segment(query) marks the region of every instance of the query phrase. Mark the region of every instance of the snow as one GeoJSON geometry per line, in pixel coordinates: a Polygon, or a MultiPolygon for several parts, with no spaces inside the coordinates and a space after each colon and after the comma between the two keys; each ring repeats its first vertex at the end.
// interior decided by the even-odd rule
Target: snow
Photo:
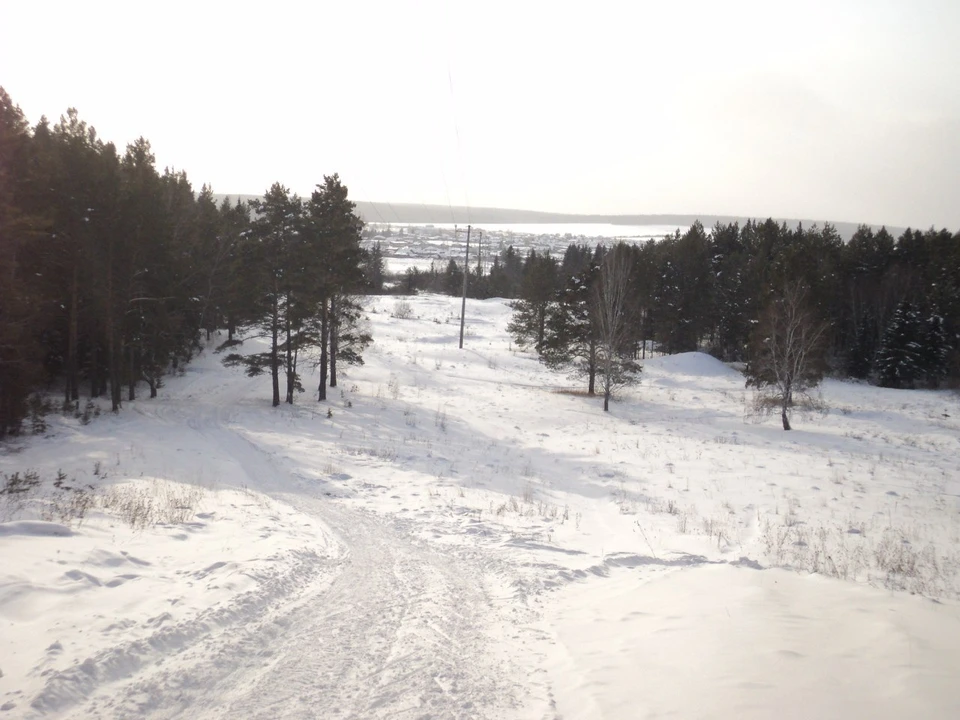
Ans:
{"type": "Polygon", "coordinates": [[[785,571],[705,564],[690,572],[621,574],[607,580],[602,604],[588,586],[575,587],[550,614],[560,648],[550,668],[558,691],[558,708],[565,717],[635,718],[639,717],[728,718],[850,718],[959,717],[960,701],[955,687],[956,641],[955,615],[917,597],[883,593],[816,575],[803,576],[785,571]]]}
{"type": "Polygon", "coordinates": [[[680,375],[699,377],[717,377],[741,379],[740,373],[705,352],[687,352],[650,359],[647,365],[648,372],[653,371],[665,376],[680,375]]]}
{"type": "Polygon", "coordinates": [[[346,369],[324,405],[303,394],[294,407],[269,408],[269,381],[220,367],[220,357],[207,350],[153,400],[137,400],[84,426],[72,418],[53,418],[48,437],[27,439],[0,455],[0,473],[36,470],[46,482],[43,494],[20,509],[0,497],[0,718],[321,717],[619,718],[648,717],[958,717],[960,690],[952,680],[960,654],[960,473],[956,471],[960,410],[956,395],[829,381],[822,387],[827,412],[796,417],[793,433],[780,431],[778,418],[753,417],[741,374],[699,352],[646,360],[642,381],[603,413],[599,400],[582,396],[583,380],[549,370],[514,346],[505,329],[511,312],[503,300],[468,301],[465,349],[458,350],[459,298],[425,295],[410,299],[412,318],[391,318],[397,298],[369,299],[373,339],[364,366],[346,369]],[[58,470],[99,498],[80,522],[54,516],[52,481],[58,470]]]}

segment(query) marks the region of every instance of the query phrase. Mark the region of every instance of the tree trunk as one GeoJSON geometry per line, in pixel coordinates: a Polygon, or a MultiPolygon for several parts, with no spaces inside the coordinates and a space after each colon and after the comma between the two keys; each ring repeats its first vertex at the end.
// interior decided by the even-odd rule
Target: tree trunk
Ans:
{"type": "Polygon", "coordinates": [[[604,374],[603,381],[604,401],[603,412],[609,412],[609,403],[612,392],[613,379],[612,378],[613,358],[609,354],[610,351],[608,347],[604,361],[604,374]]]}
{"type": "Polygon", "coordinates": [[[109,388],[111,400],[111,411],[118,412],[121,406],[121,396],[122,390],[120,372],[120,368],[122,361],[121,354],[118,346],[119,342],[115,335],[114,331],[111,326],[108,343],[108,351],[110,359],[109,364],[109,388]]]}
{"type": "Polygon", "coordinates": [[[546,304],[542,304],[538,309],[537,346],[538,351],[543,347],[545,332],[546,308],[546,304]]]}
{"type": "Polygon", "coordinates": [[[128,351],[129,355],[128,380],[128,400],[132,402],[135,400],[136,373],[136,354],[133,347],[130,347],[128,351]]]}
{"type": "Polygon", "coordinates": [[[112,360],[110,364],[110,382],[111,408],[113,412],[118,412],[122,405],[122,385],[120,371],[120,367],[122,363],[122,355],[118,348],[120,342],[115,337],[111,339],[111,349],[112,360]]]}
{"type": "Polygon", "coordinates": [[[75,261],[74,264],[71,285],[70,312],[68,343],[68,353],[66,373],[65,400],[69,402],[77,400],[79,396],[78,385],[78,322],[79,310],[78,306],[79,300],[78,294],[79,278],[79,263],[75,261]]]}
{"type": "Polygon", "coordinates": [[[293,404],[294,382],[292,343],[291,325],[289,315],[286,320],[286,325],[285,329],[286,333],[286,397],[285,399],[287,404],[293,404]]]}
{"type": "Polygon", "coordinates": [[[320,343],[321,347],[320,366],[320,378],[318,390],[318,401],[326,401],[326,389],[328,369],[328,356],[329,322],[328,307],[326,298],[321,299],[321,332],[320,343]]]}
{"type": "Polygon", "coordinates": [[[121,406],[121,379],[120,368],[122,364],[122,354],[114,317],[113,274],[113,246],[111,242],[108,249],[107,267],[106,318],[108,342],[108,356],[111,408],[113,412],[118,412],[121,406]]]}
{"type": "Polygon", "coordinates": [[[157,397],[157,384],[155,378],[151,376],[148,380],[150,392],[150,398],[152,399],[157,397]]]}
{"type": "Polygon", "coordinates": [[[279,380],[279,353],[278,349],[279,327],[279,320],[278,316],[279,310],[276,298],[274,297],[273,306],[271,348],[271,368],[272,390],[272,404],[274,408],[280,404],[279,380]]]}
{"type": "Polygon", "coordinates": [[[99,355],[98,343],[95,341],[91,343],[90,358],[90,397],[93,398],[99,397],[101,393],[99,355]]]}
{"type": "Polygon", "coordinates": [[[595,345],[591,342],[589,351],[588,368],[588,395],[593,396],[595,395],[595,384],[597,368],[596,355],[596,350],[595,345]]]}
{"type": "Polygon", "coordinates": [[[320,384],[317,390],[317,402],[322,402],[327,399],[327,337],[329,334],[329,320],[327,314],[327,298],[320,299],[320,384]]]}
{"type": "Polygon", "coordinates": [[[337,363],[338,341],[338,322],[336,300],[337,295],[332,295],[330,305],[329,331],[330,357],[330,387],[337,387],[337,363]]]}
{"type": "Polygon", "coordinates": [[[787,389],[782,396],[781,405],[781,417],[783,428],[786,432],[792,429],[791,428],[788,416],[788,409],[791,403],[791,399],[790,397],[791,393],[789,389],[787,389]]]}

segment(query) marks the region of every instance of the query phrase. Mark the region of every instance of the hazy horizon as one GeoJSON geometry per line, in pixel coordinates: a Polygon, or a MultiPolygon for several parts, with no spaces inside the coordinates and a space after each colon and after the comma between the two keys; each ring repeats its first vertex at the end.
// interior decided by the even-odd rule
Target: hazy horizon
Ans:
{"type": "MultiPolygon", "coordinates": [[[[848,240],[860,225],[868,225],[876,230],[883,226],[896,237],[904,231],[906,227],[859,221],[838,220],[829,218],[791,218],[768,215],[739,215],[731,213],[708,214],[704,213],[622,213],[618,214],[554,213],[527,208],[478,207],[416,203],[381,202],[352,198],[364,222],[389,225],[472,223],[476,225],[572,224],[676,225],[684,229],[698,219],[707,229],[717,222],[742,222],[748,219],[763,221],[769,218],[793,227],[798,223],[808,226],[830,223],[844,239],[848,240]]],[[[219,203],[223,198],[248,199],[263,196],[252,193],[213,193],[219,203]]],[[[912,229],[926,230],[930,227],[916,226],[912,229]]]]}
{"type": "Polygon", "coordinates": [[[955,41],[960,5],[949,0],[813,2],[791,7],[758,1],[662,3],[599,2],[586,7],[542,2],[304,3],[197,5],[175,2],[143,7],[95,0],[86,4],[4,4],[0,81],[33,125],[44,115],[54,121],[70,106],[120,149],[141,135],[151,141],[159,165],[185,169],[194,184],[258,195],[276,180],[305,196],[324,174],[339,173],[354,198],[416,204],[457,205],[596,215],[669,214],[801,218],[905,227],[960,227],[960,50],[955,41]]]}

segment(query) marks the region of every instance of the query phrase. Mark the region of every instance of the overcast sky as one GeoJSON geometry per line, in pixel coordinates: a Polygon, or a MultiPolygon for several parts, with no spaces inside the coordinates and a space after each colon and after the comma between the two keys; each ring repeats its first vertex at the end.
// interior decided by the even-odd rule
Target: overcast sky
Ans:
{"type": "Polygon", "coordinates": [[[793,2],[572,1],[318,2],[31,2],[0,0],[0,82],[34,124],[43,114],[54,120],[70,106],[120,148],[141,134],[152,142],[159,164],[186,170],[196,188],[206,181],[219,193],[260,193],[276,180],[305,195],[326,175],[338,171],[355,199],[597,213],[703,213],[795,217],[960,229],[960,2],[956,0],[793,2]]]}

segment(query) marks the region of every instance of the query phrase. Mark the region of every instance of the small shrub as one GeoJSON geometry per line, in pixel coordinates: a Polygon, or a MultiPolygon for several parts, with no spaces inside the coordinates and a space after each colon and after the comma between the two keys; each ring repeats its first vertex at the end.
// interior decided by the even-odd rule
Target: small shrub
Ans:
{"type": "Polygon", "coordinates": [[[42,435],[47,431],[48,427],[45,416],[53,411],[53,405],[38,394],[33,394],[30,399],[28,405],[31,431],[35,435],[42,435]]]}
{"type": "Polygon", "coordinates": [[[390,393],[392,398],[395,400],[399,399],[401,389],[399,379],[395,374],[391,374],[388,381],[388,389],[390,393]]]}
{"type": "Polygon", "coordinates": [[[41,508],[41,518],[48,521],[56,521],[69,525],[75,522],[82,524],[88,511],[95,506],[97,499],[96,489],[91,484],[84,487],[74,485],[75,479],[68,480],[66,474],[59,470],[53,484],[54,491],[48,502],[41,508]]]}
{"type": "Polygon", "coordinates": [[[22,473],[16,472],[10,474],[0,473],[0,498],[3,502],[3,512],[0,517],[11,519],[18,515],[37,490],[41,482],[39,475],[36,471],[28,470],[22,473]]]}
{"type": "Polygon", "coordinates": [[[447,424],[446,411],[439,407],[438,408],[435,415],[435,426],[441,430],[442,432],[446,432],[447,428],[447,424]]]}
{"type": "Polygon", "coordinates": [[[82,425],[86,426],[91,422],[93,418],[99,417],[100,413],[99,406],[95,404],[92,400],[88,399],[85,404],[84,409],[82,413],[78,413],[77,418],[82,425]]]}
{"type": "Polygon", "coordinates": [[[524,488],[522,497],[524,504],[531,504],[533,500],[534,492],[533,486],[529,483],[527,483],[524,488]]]}
{"type": "Polygon", "coordinates": [[[410,319],[413,315],[413,309],[410,303],[405,298],[401,298],[396,301],[391,317],[398,319],[410,319]]]}
{"type": "Polygon", "coordinates": [[[98,496],[100,507],[116,515],[126,524],[136,530],[142,530],[153,525],[181,524],[192,519],[205,493],[204,489],[198,486],[155,481],[149,484],[139,483],[121,485],[110,487],[98,496]]]}

